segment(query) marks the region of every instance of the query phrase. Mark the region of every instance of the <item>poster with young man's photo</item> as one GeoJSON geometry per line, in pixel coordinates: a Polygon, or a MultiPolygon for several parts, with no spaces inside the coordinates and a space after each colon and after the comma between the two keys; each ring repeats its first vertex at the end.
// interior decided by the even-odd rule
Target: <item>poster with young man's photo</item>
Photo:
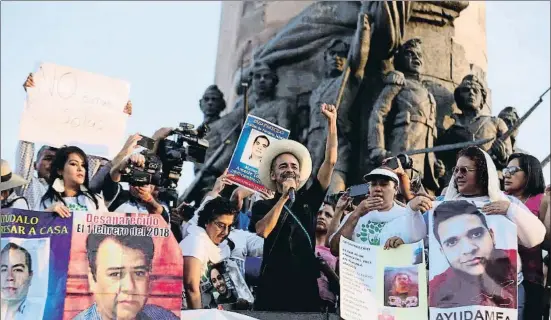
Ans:
{"type": "Polygon", "coordinates": [[[228,167],[228,174],[233,175],[229,179],[236,184],[254,191],[268,191],[261,182],[258,175],[258,169],[262,159],[263,155],[272,142],[278,140],[289,138],[290,131],[265,120],[252,115],[248,115],[228,167]]]}
{"type": "Polygon", "coordinates": [[[0,215],[0,264],[1,310],[0,319],[30,319],[34,320],[47,319],[58,320],[62,319],[69,257],[72,219],[61,219],[50,213],[11,209],[3,209],[0,215]]]}
{"type": "Polygon", "coordinates": [[[179,247],[164,219],[159,215],[73,212],[73,232],[65,304],[64,320],[141,319],[175,320],[180,318],[180,311],[182,304],[183,278],[183,258],[179,247]]]}
{"type": "Polygon", "coordinates": [[[429,297],[430,319],[475,319],[479,318],[490,319],[517,319],[517,233],[515,224],[502,215],[486,215],[479,210],[484,203],[473,203],[463,200],[454,201],[436,202],[429,216],[429,297]]]}
{"type": "Polygon", "coordinates": [[[208,306],[212,307],[217,306],[226,310],[239,310],[248,309],[253,304],[254,300],[253,296],[246,283],[235,261],[230,259],[226,259],[216,264],[209,264],[202,285],[202,296],[206,298],[204,302],[209,301],[208,306]]]}
{"type": "Polygon", "coordinates": [[[382,246],[373,245],[355,242],[341,236],[339,257],[340,283],[340,306],[342,318],[348,320],[362,320],[366,319],[383,320],[406,320],[413,319],[420,320],[427,319],[427,283],[426,270],[423,249],[423,241],[410,244],[402,244],[398,248],[386,249],[382,246]]]}

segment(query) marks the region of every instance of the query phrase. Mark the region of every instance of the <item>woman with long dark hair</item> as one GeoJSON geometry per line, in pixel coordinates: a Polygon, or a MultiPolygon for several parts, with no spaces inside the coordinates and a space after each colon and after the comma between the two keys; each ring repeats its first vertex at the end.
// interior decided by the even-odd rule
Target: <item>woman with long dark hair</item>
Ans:
{"type": "MultiPolygon", "coordinates": [[[[462,150],[458,153],[456,166],[453,170],[453,175],[443,200],[465,200],[473,202],[482,202],[486,203],[480,210],[488,215],[497,214],[503,215],[517,226],[518,243],[528,248],[532,248],[541,244],[545,236],[546,231],[545,227],[541,222],[519,199],[507,195],[500,190],[500,185],[496,168],[490,155],[478,147],[469,147],[462,150]]],[[[523,320],[524,298],[524,287],[520,285],[523,279],[521,258],[517,255],[518,291],[518,319],[523,320]]]]}
{"type": "MultiPolygon", "coordinates": [[[[509,157],[509,162],[507,167],[503,169],[504,183],[505,192],[523,202],[526,207],[537,217],[543,216],[546,212],[540,212],[541,203],[544,196],[545,186],[544,178],[541,164],[538,159],[531,155],[520,153],[515,153],[509,157]]],[[[544,293],[543,280],[543,262],[540,244],[534,247],[529,249],[519,244],[518,250],[522,263],[522,271],[524,278],[523,285],[525,292],[525,298],[524,319],[541,319],[543,311],[541,299],[544,293]]]]}
{"type": "Polygon", "coordinates": [[[75,146],[61,147],[57,152],[51,166],[50,175],[48,183],[48,189],[36,208],[37,211],[55,212],[62,217],[66,218],[70,217],[72,211],[82,211],[93,212],[97,211],[104,212],[108,211],[102,198],[98,195],[88,191],[89,179],[87,174],[88,170],[87,157],[83,150],[75,146]]]}

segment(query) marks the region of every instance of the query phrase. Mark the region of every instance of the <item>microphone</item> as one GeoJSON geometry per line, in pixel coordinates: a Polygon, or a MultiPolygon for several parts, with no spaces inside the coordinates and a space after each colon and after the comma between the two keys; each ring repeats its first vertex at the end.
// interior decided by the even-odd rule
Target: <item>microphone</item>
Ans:
{"type": "Polygon", "coordinates": [[[294,188],[290,188],[288,192],[290,202],[292,203],[290,204],[294,203],[295,199],[295,190],[294,188]]]}

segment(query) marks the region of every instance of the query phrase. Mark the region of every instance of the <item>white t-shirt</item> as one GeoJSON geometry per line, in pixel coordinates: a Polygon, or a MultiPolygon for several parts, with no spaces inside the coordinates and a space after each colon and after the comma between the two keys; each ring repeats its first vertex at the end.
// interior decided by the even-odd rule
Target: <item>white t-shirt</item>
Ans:
{"type": "Polygon", "coordinates": [[[25,198],[23,197],[19,197],[14,191],[6,200],[7,203],[12,202],[10,208],[16,209],[29,210],[29,206],[25,198]]]}
{"type": "MultiPolygon", "coordinates": [[[[107,208],[102,197],[98,195],[95,195],[98,203],[97,209],[94,202],[90,198],[82,194],[77,197],[64,197],[63,200],[65,201],[67,208],[71,211],[84,211],[92,213],[97,212],[108,212],[107,208]]],[[[46,200],[45,202],[39,201],[34,211],[44,211],[52,205],[52,200],[46,200]]]]}
{"type": "Polygon", "coordinates": [[[194,257],[200,260],[202,266],[201,275],[204,275],[208,267],[208,263],[218,263],[228,256],[215,244],[211,240],[204,229],[195,225],[189,225],[187,229],[188,234],[180,243],[179,245],[182,251],[182,256],[194,257]]]}
{"type": "MultiPolygon", "coordinates": [[[[235,229],[230,232],[228,237],[235,245],[233,251],[230,250],[227,241],[222,242],[219,247],[223,252],[223,255],[232,259],[237,263],[243,275],[245,274],[245,270],[244,265],[246,257],[261,257],[263,253],[264,238],[245,230],[235,229]]],[[[186,239],[190,231],[191,226],[197,227],[198,218],[198,214],[207,202],[213,199],[213,197],[207,196],[201,204],[199,208],[195,212],[194,216],[189,221],[182,224],[181,228],[183,239],[186,239]]]]}
{"type": "MultiPolygon", "coordinates": [[[[352,236],[352,240],[356,242],[379,246],[383,246],[389,238],[395,236],[399,237],[406,243],[414,243],[424,238],[427,233],[427,228],[422,215],[419,211],[415,212],[409,206],[403,207],[395,203],[389,211],[381,212],[376,210],[368,213],[359,219],[352,236]]],[[[338,230],[344,225],[350,216],[350,213],[342,221],[338,230]]]]}
{"type": "Polygon", "coordinates": [[[228,237],[235,245],[235,246],[232,252],[226,240],[220,244],[220,248],[225,256],[229,256],[231,260],[235,261],[242,275],[245,276],[245,263],[246,257],[262,257],[263,253],[264,239],[255,234],[245,230],[235,229],[230,232],[228,237]]]}

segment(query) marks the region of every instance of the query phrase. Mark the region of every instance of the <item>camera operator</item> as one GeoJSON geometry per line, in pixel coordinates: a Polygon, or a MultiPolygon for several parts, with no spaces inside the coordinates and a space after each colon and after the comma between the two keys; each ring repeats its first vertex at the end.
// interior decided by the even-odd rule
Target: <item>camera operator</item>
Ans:
{"type": "Polygon", "coordinates": [[[169,223],[169,218],[168,209],[163,206],[157,201],[153,195],[155,186],[150,184],[137,186],[130,185],[129,190],[124,190],[120,184],[121,178],[121,171],[131,164],[137,167],[144,167],[146,160],[144,154],[132,153],[139,147],[137,143],[143,138],[138,133],[130,136],[122,149],[113,160],[110,165],[110,172],[104,178],[102,189],[104,197],[110,211],[134,213],[138,213],[161,214],[167,223],[169,223]]]}
{"type": "Polygon", "coordinates": [[[167,223],[169,222],[168,215],[168,210],[159,203],[153,196],[155,186],[150,184],[142,185],[130,185],[128,190],[124,190],[119,183],[121,179],[121,171],[130,164],[143,168],[146,160],[143,154],[132,154],[130,157],[118,163],[113,165],[109,175],[105,179],[103,188],[105,200],[109,203],[109,211],[136,213],[161,214],[167,223]]]}

